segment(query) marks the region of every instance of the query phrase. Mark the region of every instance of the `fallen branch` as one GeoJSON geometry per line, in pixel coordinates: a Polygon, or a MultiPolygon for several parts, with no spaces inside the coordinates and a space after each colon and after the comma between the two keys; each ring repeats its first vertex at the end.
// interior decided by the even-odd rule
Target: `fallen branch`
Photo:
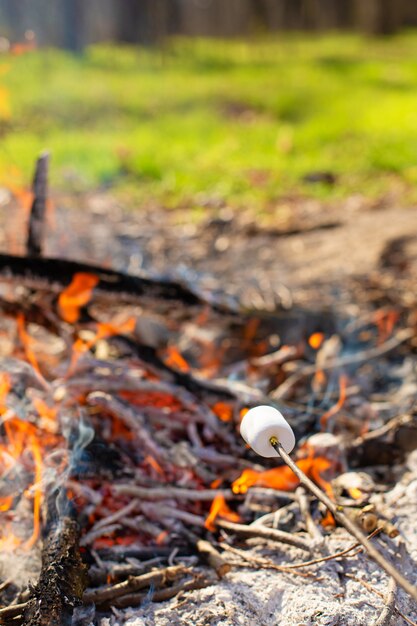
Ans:
{"type": "MultiPolygon", "coordinates": [[[[282,566],[289,570],[297,569],[313,565],[332,560],[343,557],[348,555],[351,557],[355,556],[364,550],[359,542],[357,542],[352,545],[344,550],[338,552],[333,554],[307,561],[294,564],[286,564],[282,566]],[[358,548],[360,548],[355,552],[352,551],[358,548]]],[[[368,539],[371,539],[381,531],[380,527],[372,532],[368,537],[368,539]]]]}
{"type": "Polygon", "coordinates": [[[48,179],[49,153],[44,151],[37,160],[33,183],[33,201],[29,221],[27,241],[27,254],[31,257],[42,257],[47,203],[48,179]]]}
{"type": "Polygon", "coordinates": [[[205,540],[198,540],[196,544],[197,549],[207,562],[216,572],[216,573],[220,579],[227,573],[231,570],[231,566],[216,549],[212,544],[205,540]]]}
{"type": "Polygon", "coordinates": [[[66,626],[71,624],[73,611],[76,606],[80,605],[86,581],[86,569],[80,557],[78,546],[79,528],[75,520],[65,517],[52,525],[44,540],[44,546],[42,556],[42,566],[39,580],[33,592],[33,597],[29,601],[25,611],[25,626],[66,626]]]}
{"type": "Polygon", "coordinates": [[[378,618],[373,622],[372,626],[389,626],[391,622],[393,615],[395,611],[396,593],[397,587],[395,580],[392,578],[390,578],[388,583],[387,594],[385,598],[384,606],[378,618]]]}
{"type": "Polygon", "coordinates": [[[212,501],[214,497],[220,495],[227,499],[236,499],[236,495],[229,489],[201,489],[203,490],[181,488],[173,486],[147,488],[134,485],[122,484],[117,484],[111,487],[113,493],[119,495],[127,495],[148,500],[160,500],[169,499],[199,501],[212,501]]]}
{"type": "Polygon", "coordinates": [[[188,568],[180,565],[169,567],[137,576],[131,576],[125,581],[96,589],[89,589],[84,593],[83,600],[86,603],[93,603],[100,605],[107,603],[123,596],[130,595],[135,592],[147,587],[157,587],[173,581],[179,577],[188,573],[188,568]]]}
{"type": "MultiPolygon", "coordinates": [[[[152,602],[162,602],[173,598],[183,592],[200,589],[216,583],[215,579],[206,578],[202,576],[196,576],[195,578],[175,585],[154,591],[152,595],[152,602]]],[[[140,593],[142,594],[132,594],[119,598],[112,603],[112,606],[119,609],[140,605],[141,603],[149,598],[149,594],[140,593]]]]}
{"type": "Polygon", "coordinates": [[[304,487],[300,485],[296,490],[296,494],[297,496],[301,514],[304,520],[307,531],[312,538],[319,541],[323,539],[323,536],[320,530],[315,523],[313,519],[310,511],[309,502],[307,496],[306,491],[304,487]]]}
{"type": "MultiPolygon", "coordinates": [[[[368,590],[376,595],[385,601],[384,595],[372,586],[366,581],[355,576],[347,573],[345,573],[344,576],[361,584],[368,590]]],[[[395,606],[395,612],[405,621],[412,626],[417,626],[417,623],[412,620],[405,615],[395,606]]]]}
{"type": "Polygon", "coordinates": [[[311,547],[309,543],[301,538],[289,533],[275,529],[266,528],[260,525],[247,525],[239,524],[220,519],[216,519],[214,523],[218,527],[230,532],[237,534],[238,536],[250,538],[255,537],[261,538],[293,546],[298,548],[307,552],[311,552],[311,547]]]}

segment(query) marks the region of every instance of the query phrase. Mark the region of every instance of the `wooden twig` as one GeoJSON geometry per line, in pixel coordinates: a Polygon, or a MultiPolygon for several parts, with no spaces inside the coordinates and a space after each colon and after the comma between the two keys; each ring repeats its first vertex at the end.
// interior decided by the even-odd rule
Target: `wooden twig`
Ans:
{"type": "MultiPolygon", "coordinates": [[[[177,584],[161,589],[154,591],[152,595],[152,602],[160,602],[168,600],[183,592],[199,589],[215,584],[216,580],[198,575],[190,580],[182,581],[177,584]]],[[[142,594],[130,594],[117,599],[111,603],[111,606],[117,608],[125,608],[139,605],[148,598],[148,594],[140,593],[142,594]]]]}
{"type": "Polygon", "coordinates": [[[0,624],[7,624],[11,620],[19,616],[23,616],[28,607],[29,602],[20,603],[8,606],[9,607],[0,608],[0,624]]]}
{"type": "Polygon", "coordinates": [[[39,157],[36,164],[35,172],[33,182],[33,201],[29,220],[27,242],[27,254],[31,257],[38,257],[42,256],[43,250],[46,211],[47,203],[49,155],[49,152],[44,152],[39,157]]]}
{"type": "Polygon", "coordinates": [[[417,588],[412,585],[399,571],[396,567],[389,562],[373,545],[354,522],[344,513],[342,508],[334,503],[326,494],[305,475],[286,452],[282,446],[276,438],[272,436],[271,444],[281,458],[293,471],[303,485],[324,504],[337,520],[365,549],[374,561],[376,561],[388,575],[392,577],[413,599],[417,601],[417,588]]]}
{"type": "Polygon", "coordinates": [[[216,549],[211,543],[205,540],[199,539],[196,544],[197,549],[207,562],[216,572],[219,578],[222,578],[225,574],[231,570],[231,566],[216,549]]]}
{"type": "Polygon", "coordinates": [[[126,578],[131,575],[136,576],[143,574],[155,567],[161,563],[162,557],[156,557],[143,562],[137,561],[120,564],[114,564],[114,562],[103,562],[100,560],[100,565],[90,567],[88,574],[91,587],[105,584],[110,576],[111,580],[115,582],[126,578]]]}
{"type": "MultiPolygon", "coordinates": [[[[286,566],[278,565],[266,558],[258,557],[248,553],[247,551],[238,549],[233,546],[231,546],[224,542],[221,544],[221,548],[225,551],[235,554],[245,561],[246,563],[255,567],[273,569],[284,573],[293,574],[304,578],[317,579],[315,575],[311,573],[304,573],[292,570],[286,566]]],[[[232,566],[236,566],[234,562],[232,566]]]]}
{"type": "Polygon", "coordinates": [[[231,522],[217,518],[214,522],[216,526],[225,530],[236,534],[243,537],[257,537],[293,546],[298,548],[307,552],[311,552],[311,547],[309,543],[296,535],[275,529],[266,528],[260,525],[245,525],[231,522]]]}
{"type": "Polygon", "coordinates": [[[387,590],[387,594],[384,601],[384,606],[378,618],[373,622],[372,626],[389,626],[395,611],[396,594],[397,586],[395,580],[392,578],[390,578],[388,584],[387,590]]]}
{"type": "Polygon", "coordinates": [[[169,499],[199,501],[212,501],[214,497],[220,495],[227,499],[235,499],[236,495],[229,489],[202,489],[202,490],[182,488],[173,486],[145,488],[134,485],[122,484],[117,484],[112,487],[112,493],[117,494],[128,495],[147,500],[160,500],[169,499]]]}
{"type": "Polygon", "coordinates": [[[312,538],[318,540],[322,540],[323,536],[316,524],[315,524],[310,511],[308,499],[306,493],[306,489],[300,485],[296,490],[300,511],[305,523],[307,531],[312,538]]]}
{"type": "MultiPolygon", "coordinates": [[[[346,549],[333,554],[307,561],[293,564],[286,564],[282,566],[289,570],[297,569],[313,565],[332,560],[349,555],[351,557],[355,556],[364,550],[359,542],[356,543],[347,548],[346,549]],[[358,548],[360,548],[355,552],[352,551],[358,548]]],[[[372,532],[368,537],[368,539],[371,539],[381,531],[380,527],[372,532]]]]}
{"type": "MultiPolygon", "coordinates": [[[[376,589],[366,581],[351,574],[345,573],[344,576],[353,580],[364,586],[368,590],[376,595],[385,601],[384,595],[376,589]]],[[[395,606],[395,612],[405,621],[412,626],[417,626],[417,623],[412,620],[405,615],[395,606]]]]}
{"type": "Polygon", "coordinates": [[[83,598],[85,603],[93,603],[100,605],[107,603],[123,596],[129,595],[144,588],[152,586],[157,587],[169,582],[173,581],[179,577],[188,573],[188,568],[178,565],[161,569],[138,576],[131,576],[125,581],[96,589],[90,589],[85,592],[83,598]]]}

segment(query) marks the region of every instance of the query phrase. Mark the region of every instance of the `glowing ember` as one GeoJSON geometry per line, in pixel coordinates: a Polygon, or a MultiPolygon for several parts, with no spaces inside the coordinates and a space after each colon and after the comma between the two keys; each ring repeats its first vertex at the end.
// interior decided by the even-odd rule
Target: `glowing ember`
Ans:
{"type": "Polygon", "coordinates": [[[37,373],[42,377],[38,362],[32,347],[32,339],[27,332],[26,328],[25,319],[23,314],[19,314],[17,318],[17,324],[19,336],[21,342],[24,348],[26,357],[28,361],[32,366],[37,373]]]}
{"type": "Polygon", "coordinates": [[[215,496],[215,497],[211,505],[210,511],[205,521],[205,526],[209,531],[214,532],[215,530],[215,526],[214,522],[218,516],[232,522],[240,522],[240,516],[235,512],[231,510],[227,504],[223,495],[219,494],[215,496]]]}
{"type": "Polygon", "coordinates": [[[213,411],[222,422],[228,422],[232,420],[233,416],[233,411],[232,407],[228,404],[224,402],[218,402],[211,407],[213,411]]]}
{"type": "Polygon", "coordinates": [[[400,317],[398,312],[394,310],[387,310],[381,309],[376,311],[374,315],[374,321],[378,329],[378,345],[384,342],[390,337],[399,318],[400,317]]]}
{"type": "Polygon", "coordinates": [[[79,338],[75,341],[72,348],[73,352],[71,362],[67,376],[71,374],[80,356],[88,351],[97,344],[100,340],[108,338],[112,336],[132,333],[134,331],[136,324],[136,319],[132,317],[118,324],[114,323],[97,323],[97,332],[91,339],[86,340],[79,338]]]}
{"type": "Polygon", "coordinates": [[[87,304],[91,299],[93,290],[99,282],[98,276],[87,273],[76,273],[71,283],[66,289],[62,291],[58,299],[58,310],[63,320],[72,324],[78,321],[80,314],[80,309],[87,304]]]}
{"type": "Polygon", "coordinates": [[[175,346],[169,346],[166,351],[165,363],[169,366],[182,372],[189,372],[190,368],[188,364],[181,354],[175,346]]]}
{"type": "Polygon", "coordinates": [[[325,528],[335,528],[336,526],[336,522],[334,518],[334,517],[330,511],[327,511],[324,517],[321,521],[321,525],[325,528]]]}
{"type": "Polygon", "coordinates": [[[332,406],[329,410],[322,415],[320,421],[320,425],[322,430],[326,429],[328,422],[330,418],[338,413],[343,407],[346,400],[347,377],[345,375],[341,375],[339,381],[339,398],[336,404],[332,406]]]}
{"type": "Polygon", "coordinates": [[[349,495],[352,499],[361,499],[363,498],[363,494],[361,490],[359,488],[355,487],[349,487],[348,486],[347,491],[349,495]]]}
{"type": "Polygon", "coordinates": [[[317,333],[314,333],[309,337],[308,342],[311,348],[318,350],[321,346],[323,342],[325,337],[323,333],[319,332],[315,332],[317,333]]]}

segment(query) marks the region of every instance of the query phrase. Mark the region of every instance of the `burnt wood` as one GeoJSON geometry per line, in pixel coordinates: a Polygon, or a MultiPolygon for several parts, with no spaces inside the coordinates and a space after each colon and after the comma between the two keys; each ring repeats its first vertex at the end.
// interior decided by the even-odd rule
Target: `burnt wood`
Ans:
{"type": "Polygon", "coordinates": [[[48,186],[49,153],[45,152],[40,155],[37,161],[35,171],[33,183],[33,193],[34,197],[31,210],[28,227],[27,248],[27,254],[32,257],[37,257],[42,256],[44,239],[48,186]]]}
{"type": "Polygon", "coordinates": [[[122,296],[129,300],[151,299],[174,303],[178,302],[188,306],[200,305],[204,303],[203,299],[178,282],[133,275],[104,268],[96,265],[69,260],[52,258],[30,258],[16,255],[0,254],[0,280],[11,281],[19,281],[30,288],[46,289],[58,293],[70,283],[76,273],[88,273],[98,275],[99,281],[96,290],[110,294],[122,296]]]}
{"type": "Polygon", "coordinates": [[[64,517],[50,527],[44,539],[44,546],[42,554],[42,566],[39,579],[25,613],[24,625],[29,626],[70,626],[72,622],[72,615],[75,607],[81,604],[83,593],[87,582],[86,568],[81,559],[78,546],[79,536],[79,528],[77,522],[70,517],[64,517]]]}

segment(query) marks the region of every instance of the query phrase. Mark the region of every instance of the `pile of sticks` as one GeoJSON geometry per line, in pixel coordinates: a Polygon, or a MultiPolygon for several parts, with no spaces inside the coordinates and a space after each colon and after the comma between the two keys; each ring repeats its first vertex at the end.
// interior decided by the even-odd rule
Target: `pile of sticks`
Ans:
{"type": "MultiPolygon", "coordinates": [[[[158,602],[209,585],[235,567],[261,567],[314,578],[315,574],[298,572],[328,559],[341,558],[368,545],[357,541],[338,553],[328,555],[321,521],[325,512],[302,485],[312,486],[301,477],[281,488],[271,488],[263,472],[277,468],[275,462],[260,463],[242,444],[238,432],[241,411],[260,403],[275,403],[283,409],[300,437],[324,425],[335,433],[332,445],[319,443],[302,451],[305,458],[330,458],[327,477],[314,476],[332,487],[334,517],[340,511],[384,550],[399,551],[396,529],[380,510],[369,509],[369,493],[361,488],[359,501],[338,492],[337,481],[346,469],[374,463],[391,465],[401,462],[411,448],[417,420],[411,405],[399,415],[395,402],[383,425],[364,431],[357,406],[364,404],[361,368],[372,360],[389,370],[390,358],[398,359],[416,333],[410,326],[345,356],[332,336],[314,354],[308,346],[272,349],[269,344],[256,356],[242,343],[240,360],[219,362],[217,379],[208,379],[193,369],[170,364],[162,348],[148,343],[135,325],[126,325],[126,319],[140,319],[145,310],[168,317],[170,330],[177,340],[187,320],[198,324],[202,314],[234,333],[252,323],[254,319],[205,301],[181,284],[128,275],[92,266],[42,257],[48,157],[43,155],[37,165],[28,240],[28,257],[0,255],[0,280],[10,287],[0,302],[4,323],[15,324],[22,318],[30,339],[11,346],[0,368],[13,384],[7,401],[10,412],[23,401],[17,390],[23,389],[25,417],[42,439],[45,419],[39,403],[54,410],[55,424],[67,462],[64,469],[47,482],[41,516],[42,564],[37,585],[18,589],[9,578],[2,583],[0,597],[14,598],[0,609],[0,624],[72,624],[78,612],[89,610],[92,617],[114,609],[140,605],[147,597],[158,602]],[[96,288],[73,324],[61,319],[58,297],[80,273],[97,276],[96,288]],[[301,562],[279,564],[249,556],[235,544],[252,538],[297,548],[301,562]],[[323,388],[323,377],[348,372],[350,383],[344,391],[345,407],[332,377],[323,388]],[[260,478],[243,490],[236,487],[236,479],[247,470],[260,478]],[[54,358],[37,356],[32,345],[41,336],[43,350],[54,358]],[[210,515],[214,498],[224,505],[217,515],[210,515]],[[313,387],[317,403],[313,407],[307,398],[313,387]],[[332,463],[332,446],[337,448],[337,463],[332,463]]],[[[372,310],[360,324],[348,330],[356,338],[372,326],[372,310]]],[[[382,370],[367,371],[367,386],[375,390],[382,370]]],[[[394,582],[384,611],[391,614],[396,610],[394,582]]],[[[262,320],[258,320],[258,330],[262,335],[262,320]]],[[[51,451],[45,446],[46,463],[51,451]]]]}

